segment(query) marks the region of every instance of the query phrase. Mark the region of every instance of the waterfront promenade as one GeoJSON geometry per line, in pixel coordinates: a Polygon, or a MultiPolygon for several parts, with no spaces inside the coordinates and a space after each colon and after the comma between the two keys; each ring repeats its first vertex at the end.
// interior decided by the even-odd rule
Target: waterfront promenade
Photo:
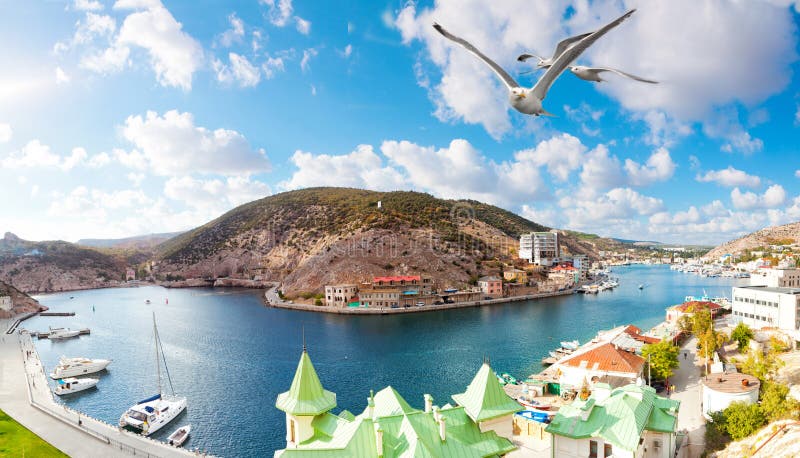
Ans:
{"type": "Polygon", "coordinates": [[[675,369],[673,375],[670,379],[670,383],[675,385],[676,391],[670,395],[671,398],[681,401],[678,418],[678,430],[687,432],[677,456],[681,458],[693,458],[701,456],[705,446],[704,438],[705,430],[705,420],[701,411],[701,368],[703,363],[698,357],[696,349],[697,337],[691,337],[681,346],[679,357],[679,367],[675,369]],[[684,353],[688,353],[688,357],[684,358],[684,353]]]}
{"type": "Polygon", "coordinates": [[[268,306],[287,309],[348,315],[382,315],[426,312],[464,308],[479,307],[551,297],[570,295],[575,294],[573,289],[561,291],[518,296],[506,297],[476,301],[469,301],[454,303],[408,307],[334,307],[292,303],[280,299],[276,292],[276,288],[272,288],[265,291],[264,296],[264,301],[268,306]]]}
{"type": "Polygon", "coordinates": [[[197,456],[195,453],[142,437],[81,414],[55,402],[51,393],[38,355],[27,333],[6,334],[5,330],[11,325],[12,320],[0,320],[0,328],[3,332],[0,339],[0,408],[21,424],[63,452],[72,457],[128,457],[133,456],[158,457],[178,457],[197,456]]]}

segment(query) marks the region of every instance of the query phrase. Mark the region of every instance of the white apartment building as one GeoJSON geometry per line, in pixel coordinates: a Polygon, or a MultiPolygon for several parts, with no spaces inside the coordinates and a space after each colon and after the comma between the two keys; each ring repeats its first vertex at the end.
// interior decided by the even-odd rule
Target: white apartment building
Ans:
{"type": "Polygon", "coordinates": [[[549,266],[558,261],[559,253],[558,234],[555,232],[533,232],[521,235],[520,240],[519,257],[526,260],[531,263],[543,266],[549,266]]]}
{"type": "Polygon", "coordinates": [[[796,288],[761,286],[747,286],[743,287],[734,287],[732,293],[733,298],[732,305],[733,316],[738,322],[743,322],[752,328],[757,329],[764,327],[774,327],[784,330],[797,331],[800,327],[800,287],[796,288]]]}
{"type": "Polygon", "coordinates": [[[13,304],[10,296],[0,296],[0,310],[5,311],[9,311],[13,308],[13,304]]]}
{"type": "Polygon", "coordinates": [[[791,268],[781,267],[776,268],[766,269],[761,269],[764,275],[763,277],[759,276],[753,276],[751,279],[751,285],[774,287],[800,288],[800,269],[792,267],[791,268]]]}
{"type": "Polygon", "coordinates": [[[573,255],[573,265],[579,272],[581,279],[586,279],[588,276],[590,268],[590,263],[588,257],[585,255],[573,255]]]}

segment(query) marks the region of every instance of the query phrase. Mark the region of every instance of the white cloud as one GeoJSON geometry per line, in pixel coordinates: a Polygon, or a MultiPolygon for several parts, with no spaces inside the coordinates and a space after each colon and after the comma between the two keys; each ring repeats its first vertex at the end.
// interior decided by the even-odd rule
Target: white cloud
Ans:
{"type": "Polygon", "coordinates": [[[49,146],[41,143],[40,141],[35,139],[28,142],[21,150],[10,153],[4,158],[0,162],[3,168],[47,167],[58,167],[62,162],[61,156],[52,152],[49,146]]]}
{"type": "Polygon", "coordinates": [[[202,209],[213,208],[219,213],[241,204],[265,197],[271,194],[269,186],[259,181],[254,181],[245,176],[237,176],[224,179],[211,179],[207,180],[197,179],[187,176],[173,177],[165,181],[164,194],[167,198],[185,203],[191,207],[202,209]]]}
{"type": "Polygon", "coordinates": [[[303,51],[303,55],[301,61],[301,68],[304,73],[310,70],[310,64],[309,66],[310,59],[318,55],[318,51],[313,48],[308,48],[303,51]]]}
{"type": "Polygon", "coordinates": [[[135,207],[149,204],[153,201],[146,196],[142,190],[124,190],[108,192],[98,189],[90,189],[82,185],[75,188],[68,194],[57,194],[47,211],[48,216],[67,217],[74,217],[78,215],[85,218],[105,220],[108,211],[135,207]]]}
{"type": "Polygon", "coordinates": [[[761,180],[759,176],[750,175],[743,171],[736,169],[729,165],[726,169],[715,170],[709,171],[702,175],[697,175],[696,180],[702,182],[714,182],[723,186],[732,187],[742,187],[755,188],[761,185],[761,180]]]}
{"type": "Polygon", "coordinates": [[[265,79],[269,79],[273,78],[276,73],[285,71],[284,61],[282,57],[267,57],[267,60],[263,63],[261,67],[264,74],[265,79]]]}
{"type": "Polygon", "coordinates": [[[182,29],[182,25],[172,15],[158,0],[144,1],[135,1],[120,0],[115,4],[114,9],[138,9],[126,17],[116,39],[115,47],[137,46],[147,51],[158,81],[164,86],[178,87],[185,90],[191,89],[193,73],[199,69],[203,59],[203,50],[199,43],[182,29]]]}
{"type": "Polygon", "coordinates": [[[6,123],[0,123],[0,143],[5,143],[11,140],[13,133],[12,127],[6,123]]]}
{"type": "Polygon", "coordinates": [[[69,83],[70,79],[69,75],[66,74],[63,69],[59,66],[60,67],[56,67],[55,72],[56,83],[59,84],[64,84],[69,83]]]}
{"type": "Polygon", "coordinates": [[[295,20],[296,26],[297,31],[304,35],[309,35],[311,27],[311,22],[300,17],[295,16],[295,20]]]}
{"type": "Polygon", "coordinates": [[[254,65],[244,56],[231,52],[229,54],[229,66],[224,64],[218,60],[214,60],[213,67],[216,72],[218,81],[228,84],[235,82],[241,87],[254,87],[260,82],[261,74],[260,69],[254,65]]]}
{"type": "Polygon", "coordinates": [[[312,96],[316,96],[317,94],[317,89],[315,85],[311,84],[310,87],[310,92],[312,96]]]}
{"type": "Polygon", "coordinates": [[[171,110],[160,116],[156,112],[148,111],[145,116],[128,116],[122,130],[123,136],[137,147],[129,153],[116,150],[115,155],[123,164],[129,165],[142,164],[160,175],[181,175],[193,172],[224,174],[230,175],[243,173],[264,172],[270,169],[269,162],[263,149],[253,150],[243,135],[237,131],[224,129],[209,130],[203,127],[195,126],[192,113],[171,110]]]}
{"type": "Polygon", "coordinates": [[[384,191],[402,189],[406,184],[402,175],[396,170],[385,165],[383,160],[370,145],[359,145],[354,152],[342,155],[313,154],[308,152],[296,151],[290,160],[297,169],[287,181],[280,184],[283,189],[295,189],[316,186],[338,186],[364,188],[384,191]]]}
{"type": "Polygon", "coordinates": [[[244,35],[244,22],[234,13],[229,14],[228,19],[230,26],[230,28],[218,36],[217,42],[224,47],[230,47],[233,43],[241,41],[244,35]]]}
{"type": "Polygon", "coordinates": [[[107,165],[112,161],[110,155],[104,152],[102,152],[91,156],[86,163],[88,167],[95,168],[99,168],[103,167],[107,165]]]}
{"type": "Polygon", "coordinates": [[[561,218],[560,212],[550,208],[542,209],[534,208],[526,204],[521,207],[520,215],[529,220],[548,227],[559,227],[561,226],[560,222],[561,218]]]}
{"type": "Polygon", "coordinates": [[[731,201],[735,208],[745,210],[764,208],[774,208],[783,205],[786,201],[786,192],[781,185],[776,184],[771,186],[761,195],[751,192],[741,192],[738,187],[731,190],[731,201]]]}
{"type": "Polygon", "coordinates": [[[61,168],[65,170],[69,170],[73,168],[77,165],[81,163],[86,159],[88,155],[85,149],[81,147],[77,147],[72,149],[71,155],[66,157],[61,164],[61,168]]]}
{"type": "Polygon", "coordinates": [[[73,6],[76,10],[89,11],[98,11],[103,9],[103,5],[99,1],[93,0],[74,0],[73,6]]]}
{"type": "Polygon", "coordinates": [[[146,177],[147,176],[143,173],[129,172],[126,176],[127,179],[131,181],[131,182],[135,187],[139,187],[146,177]]]}
{"type": "Polygon", "coordinates": [[[582,165],[587,147],[583,145],[579,139],[571,135],[565,133],[541,142],[534,148],[529,149],[517,152],[514,156],[517,161],[530,161],[537,167],[546,166],[549,173],[558,180],[562,181],[566,181],[571,172],[578,169],[582,165]]]}
{"type": "MultiPolygon", "coordinates": [[[[799,169],[795,171],[795,177],[800,178],[800,169],[799,169]]],[[[0,135],[0,138],[2,138],[2,135],[0,135]]]]}
{"type": "Polygon", "coordinates": [[[619,161],[615,156],[610,155],[607,146],[600,144],[586,155],[580,175],[582,187],[582,192],[584,192],[589,196],[594,196],[600,191],[620,186],[624,184],[626,180],[619,161]]]}
{"type": "Polygon", "coordinates": [[[261,3],[268,6],[268,18],[271,23],[276,26],[281,27],[285,26],[288,22],[292,15],[293,9],[291,0],[260,0],[261,3]]]}
{"type": "Polygon", "coordinates": [[[628,235],[638,222],[636,217],[654,215],[663,209],[663,200],[643,195],[629,188],[614,188],[594,198],[588,198],[582,195],[568,196],[560,199],[559,204],[567,221],[567,226],[574,229],[602,232],[607,235],[610,227],[614,234],[628,235]]]}
{"type": "MultiPolygon", "coordinates": [[[[633,73],[656,78],[662,83],[657,85],[632,84],[621,80],[593,86],[617,99],[627,110],[637,113],[659,110],[682,122],[703,121],[717,108],[741,103],[751,106],[784,89],[790,80],[790,64],[796,60],[793,16],[789,9],[762,2],[731,2],[724,0],[710,0],[700,9],[694,0],[675,0],[646,4],[630,19],[593,45],[582,58],[589,63],[622,68],[633,73]],[[727,39],[709,39],[708,23],[714,23],[715,36],[727,39]]],[[[442,74],[440,81],[431,85],[437,117],[481,125],[496,138],[512,128],[506,91],[487,67],[461,48],[436,34],[430,24],[435,20],[467,39],[510,71],[517,67],[513,57],[524,51],[549,53],[561,37],[594,29],[621,13],[628,6],[614,0],[566,0],[561,2],[517,0],[482,2],[476,0],[464,2],[436,2],[430,8],[418,8],[415,2],[408,2],[394,20],[404,42],[421,41],[430,59],[442,74]]],[[[654,146],[670,146],[659,141],[654,146]]],[[[514,122],[521,117],[514,112],[514,122]]]]}
{"type": "Polygon", "coordinates": [[[128,62],[130,52],[129,48],[124,46],[120,47],[113,46],[97,53],[84,55],[81,59],[79,67],[101,74],[109,74],[117,72],[123,69],[128,62]]]}
{"type": "Polygon", "coordinates": [[[648,126],[649,132],[644,138],[645,142],[651,145],[662,147],[671,147],[680,139],[687,136],[692,133],[692,128],[688,123],[682,122],[668,115],[666,112],[658,110],[648,110],[643,113],[638,113],[634,115],[634,119],[641,119],[648,126]]]}
{"type": "Polygon", "coordinates": [[[344,58],[349,58],[352,54],[353,48],[352,44],[347,44],[344,49],[338,53],[344,58]]]}
{"type": "Polygon", "coordinates": [[[628,174],[630,184],[634,186],[646,186],[658,181],[663,181],[671,178],[677,165],[672,161],[669,151],[662,147],[655,151],[648,159],[645,165],[641,165],[630,159],[625,159],[625,169],[628,174]]]}

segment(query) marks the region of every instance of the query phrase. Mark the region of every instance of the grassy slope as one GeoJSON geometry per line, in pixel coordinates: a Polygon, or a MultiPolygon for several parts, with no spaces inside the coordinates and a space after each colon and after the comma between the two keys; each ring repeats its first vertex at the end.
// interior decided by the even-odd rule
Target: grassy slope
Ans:
{"type": "Polygon", "coordinates": [[[68,457],[66,455],[14,420],[0,409],[0,456],[24,457],[68,457]]]}

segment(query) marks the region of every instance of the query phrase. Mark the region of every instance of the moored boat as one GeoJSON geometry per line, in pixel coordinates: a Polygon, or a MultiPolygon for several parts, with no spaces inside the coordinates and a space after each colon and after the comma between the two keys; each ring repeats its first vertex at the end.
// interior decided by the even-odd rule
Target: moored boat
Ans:
{"type": "Polygon", "coordinates": [[[75,393],[89,389],[97,385],[100,379],[92,378],[66,378],[57,380],[57,385],[54,391],[57,396],[75,393]]]}
{"type": "Polygon", "coordinates": [[[153,329],[156,352],[158,388],[159,393],[155,395],[140,401],[128,409],[120,418],[119,427],[129,427],[139,432],[143,435],[149,436],[168,424],[187,408],[187,398],[175,395],[164,355],[155,320],[155,314],[153,314],[153,329]],[[161,375],[161,364],[163,360],[172,395],[168,396],[163,395],[161,375]]]}
{"type": "Polygon", "coordinates": [[[571,341],[561,341],[560,343],[562,347],[562,348],[570,350],[576,350],[579,346],[579,342],[578,340],[575,340],[571,341]]]}
{"type": "Polygon", "coordinates": [[[191,429],[191,425],[186,425],[175,430],[167,439],[167,443],[174,446],[178,447],[182,446],[189,436],[191,429]]]}
{"type": "Polygon", "coordinates": [[[81,332],[78,330],[71,330],[67,328],[53,328],[49,328],[48,338],[52,340],[57,340],[70,338],[78,336],[81,332]]]}
{"type": "Polygon", "coordinates": [[[62,356],[59,361],[59,363],[53,370],[50,375],[51,378],[58,379],[99,372],[105,369],[112,361],[107,359],[69,358],[62,356]]]}

